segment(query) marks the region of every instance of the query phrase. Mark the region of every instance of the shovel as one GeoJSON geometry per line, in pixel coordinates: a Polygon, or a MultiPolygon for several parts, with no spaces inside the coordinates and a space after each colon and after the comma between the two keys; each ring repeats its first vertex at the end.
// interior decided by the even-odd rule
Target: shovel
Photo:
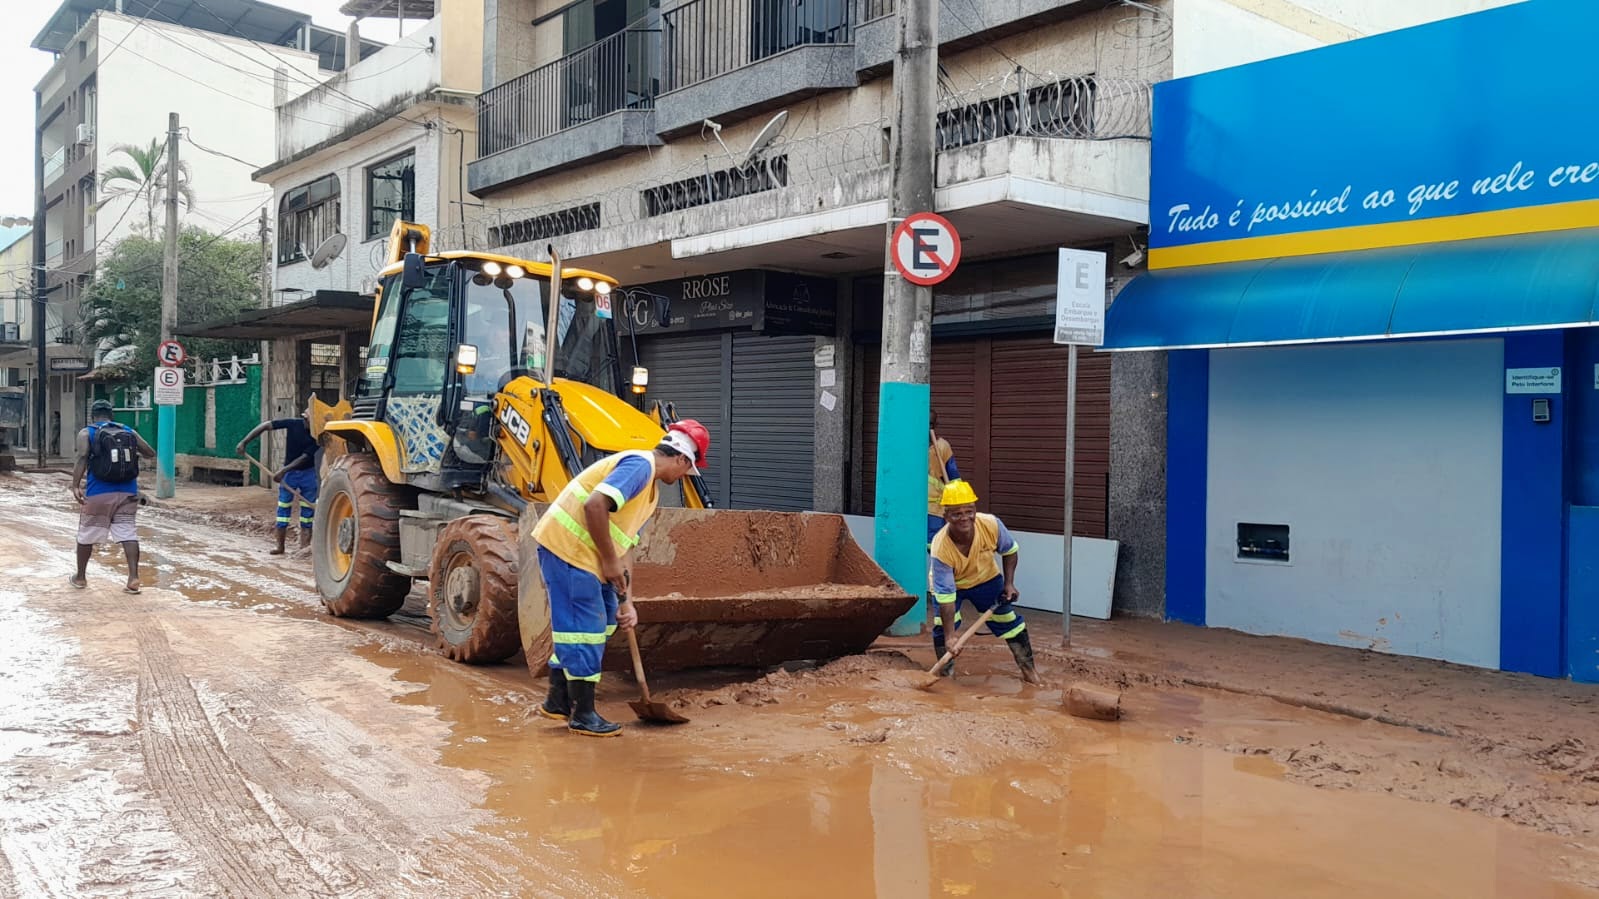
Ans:
{"type": "Polygon", "coordinates": [[[640,719],[660,723],[686,723],[690,720],[671,709],[666,703],[652,700],[646,678],[634,630],[630,629],[626,631],[635,675],[641,690],[641,698],[630,702],[629,705],[640,719]]]}
{"type": "Polygon", "coordinates": [[[980,617],[960,634],[953,646],[929,669],[927,681],[917,687],[927,691],[943,679],[936,673],[951,661],[964,645],[993,615],[997,608],[997,604],[983,613],[980,617]]]}
{"type": "MultiPolygon", "coordinates": [[[[304,496],[294,488],[286,484],[279,482],[279,485],[289,490],[292,495],[304,506],[312,506],[313,504],[306,500],[304,496]]],[[[252,463],[263,471],[271,471],[247,452],[242,454],[246,460],[252,463]]]]}

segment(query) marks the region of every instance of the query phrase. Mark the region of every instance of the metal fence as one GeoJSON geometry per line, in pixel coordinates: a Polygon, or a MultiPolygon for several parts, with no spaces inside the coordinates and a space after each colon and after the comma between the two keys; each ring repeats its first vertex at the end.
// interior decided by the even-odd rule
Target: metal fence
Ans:
{"type": "Polygon", "coordinates": [[[619,110],[651,108],[660,89],[660,31],[646,29],[628,29],[601,40],[581,50],[485,91],[479,98],[479,155],[486,155],[535,141],[619,110]]]}
{"type": "Polygon", "coordinates": [[[1020,70],[998,78],[986,79],[960,91],[946,91],[940,100],[937,122],[937,147],[941,151],[1012,136],[1089,140],[1149,139],[1151,126],[1152,98],[1151,83],[1135,79],[1089,75],[1060,75],[1020,70]]]}
{"type": "Polygon", "coordinates": [[[896,0],[860,0],[860,13],[858,21],[867,22],[882,17],[895,14],[897,10],[896,0]]]}
{"type": "Polygon", "coordinates": [[[847,44],[853,42],[854,0],[810,0],[802,5],[789,0],[693,0],[663,14],[665,50],[665,92],[689,86],[797,47],[809,45],[847,44]]]}

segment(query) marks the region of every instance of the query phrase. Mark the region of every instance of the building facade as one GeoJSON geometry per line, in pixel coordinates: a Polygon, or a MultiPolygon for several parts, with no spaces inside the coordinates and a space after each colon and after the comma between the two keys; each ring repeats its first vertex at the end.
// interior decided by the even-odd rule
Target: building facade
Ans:
{"type": "Polygon", "coordinates": [[[1599,71],[1584,42],[1599,24],[1599,10],[1535,0],[1338,46],[1170,82],[1156,88],[1150,274],[1131,283],[1111,308],[1107,344],[1116,349],[1169,351],[1167,613],[1175,619],[1514,671],[1599,681],[1599,581],[1592,562],[1598,492],[1599,350],[1594,285],[1599,277],[1599,163],[1592,121],[1576,112],[1599,71]],[[1511,87],[1534,64],[1549,77],[1536,97],[1511,87]],[[1416,70],[1451,72],[1448,79],[1411,79],[1416,70]]]}
{"type": "Polygon", "coordinates": [[[184,130],[181,154],[194,200],[181,221],[220,233],[254,233],[256,214],[268,197],[266,189],[250,180],[252,169],[269,161],[262,149],[273,144],[275,103],[319,83],[323,70],[342,66],[344,34],[312,26],[309,16],[251,0],[230,0],[228,22],[196,6],[166,8],[156,5],[137,16],[120,12],[121,4],[96,0],[66,0],[32,43],[35,49],[55,54],[55,64],[35,88],[37,104],[35,131],[41,157],[35,229],[42,246],[51,374],[47,392],[53,444],[67,445],[86,419],[87,393],[75,377],[93,366],[94,348],[82,346],[78,301],[104,254],[130,233],[158,233],[164,222],[159,195],[117,192],[118,184],[103,184],[104,171],[116,165],[135,167],[131,158],[115,149],[125,144],[140,148],[167,141],[168,113],[177,112],[184,130]]]}
{"type": "Polygon", "coordinates": [[[197,323],[182,330],[192,335],[267,340],[268,371],[265,416],[296,415],[312,392],[330,404],[338,401],[358,373],[370,326],[377,272],[386,264],[389,232],[395,220],[420,221],[435,228],[440,247],[459,242],[463,211],[465,166],[476,154],[474,105],[481,84],[482,6],[466,0],[440,7],[433,19],[310,90],[280,103],[276,110],[275,159],[255,171],[254,178],[272,192],[269,247],[272,285],[266,307],[229,321],[197,323]],[[324,247],[329,259],[316,258],[324,247]]]}

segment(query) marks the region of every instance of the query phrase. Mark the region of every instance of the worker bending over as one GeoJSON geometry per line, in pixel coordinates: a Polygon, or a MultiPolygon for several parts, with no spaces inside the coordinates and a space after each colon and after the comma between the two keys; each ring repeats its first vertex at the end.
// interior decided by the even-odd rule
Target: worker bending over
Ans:
{"type": "Polygon", "coordinates": [[[927,539],[930,545],[934,536],[944,525],[942,502],[942,493],[946,485],[961,478],[950,443],[936,434],[938,423],[936,410],[930,410],[929,448],[928,452],[927,539]]]}
{"type": "MultiPolygon", "coordinates": [[[[941,497],[945,523],[931,542],[932,592],[940,614],[933,628],[934,653],[941,658],[945,652],[946,635],[952,638],[961,623],[959,603],[969,601],[979,613],[996,608],[988,623],[991,632],[1007,643],[1027,683],[1040,684],[1025,623],[1013,605],[1019,595],[1014,585],[1018,559],[1018,545],[997,516],[976,512],[976,492],[964,480],[954,480],[944,487],[941,497]]],[[[943,677],[953,672],[953,661],[938,673],[943,677]]]]}
{"type": "Polygon", "coordinates": [[[550,658],[549,692],[538,712],[545,717],[567,721],[570,732],[597,737],[618,736],[622,727],[599,716],[594,705],[607,637],[619,627],[632,630],[639,616],[627,596],[630,575],[623,556],[638,543],[640,532],[658,506],[658,483],[675,484],[684,477],[697,472],[709,449],[709,433],[698,421],[687,419],[673,424],[654,451],[625,451],[608,457],[584,469],[561,492],[533,530],[540,570],[550,601],[554,649],[550,658]]]}

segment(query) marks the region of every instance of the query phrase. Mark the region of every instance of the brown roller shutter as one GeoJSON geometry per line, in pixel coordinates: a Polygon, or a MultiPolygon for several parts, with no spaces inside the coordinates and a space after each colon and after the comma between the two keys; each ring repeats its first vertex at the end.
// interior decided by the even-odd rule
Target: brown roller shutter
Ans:
{"type": "MultiPolygon", "coordinates": [[[[962,476],[972,481],[982,498],[980,508],[998,515],[1018,530],[1057,534],[1062,531],[1066,352],[1046,336],[968,338],[935,342],[931,399],[940,416],[940,434],[952,444],[962,476]]],[[[1074,534],[1101,538],[1107,534],[1108,510],[1110,356],[1082,351],[1079,356],[1079,379],[1074,534]]],[[[863,514],[874,513],[879,347],[867,345],[861,352],[862,492],[854,506],[863,514]]]]}

